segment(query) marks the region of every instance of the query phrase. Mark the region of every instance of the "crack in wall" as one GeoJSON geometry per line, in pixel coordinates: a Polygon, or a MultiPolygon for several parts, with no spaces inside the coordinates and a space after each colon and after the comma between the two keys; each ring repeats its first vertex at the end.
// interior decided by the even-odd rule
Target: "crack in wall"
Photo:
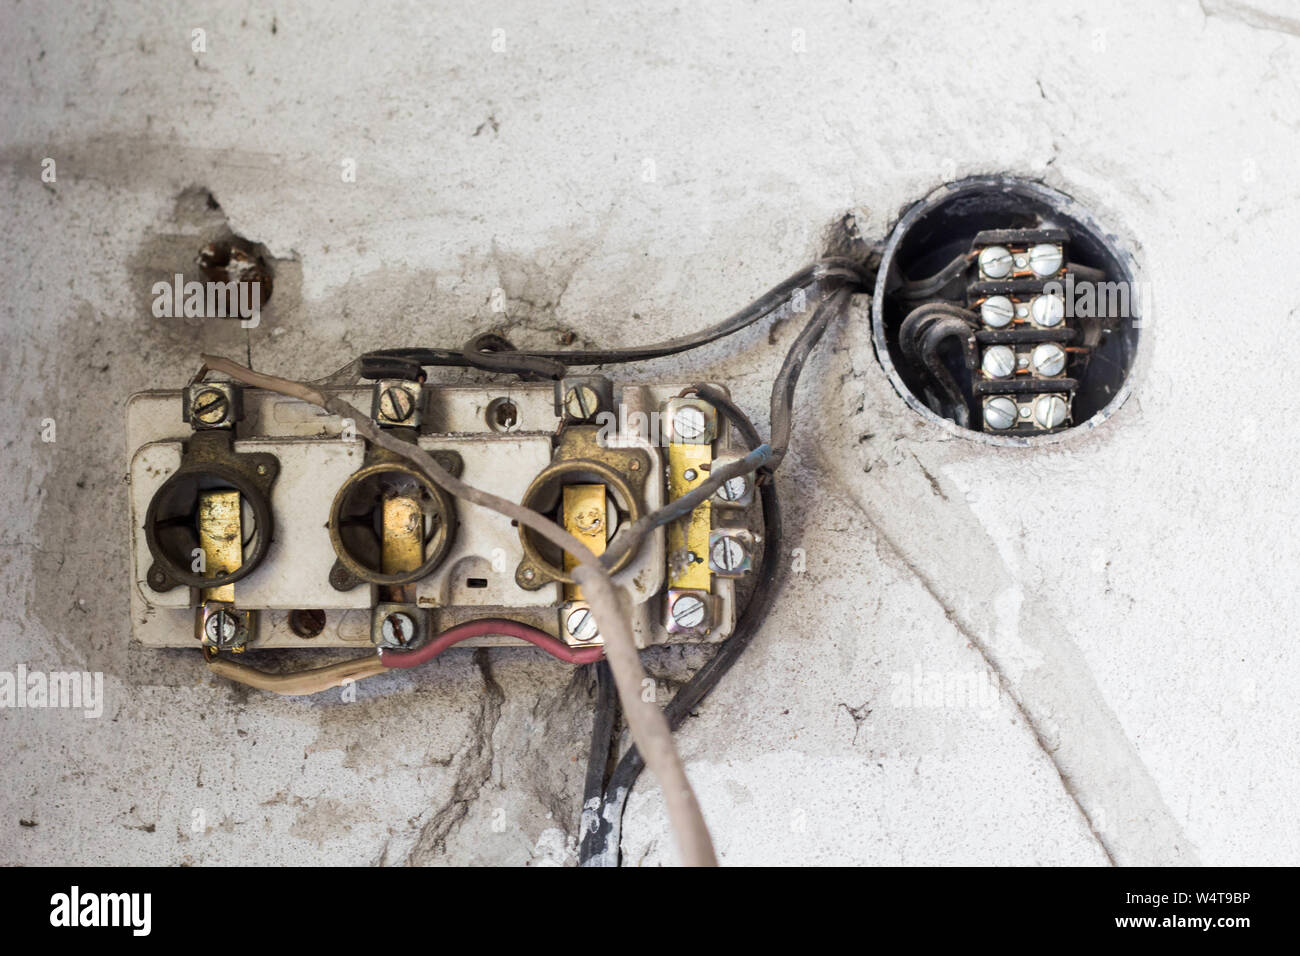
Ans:
{"type": "MultiPolygon", "coordinates": [[[[1167,832],[1169,846],[1160,841],[1160,852],[1152,855],[1152,848],[1126,845],[1124,840],[1109,835],[1090,805],[1089,794],[1090,782],[1066,765],[1060,740],[1053,742],[1055,720],[1048,702],[1031,700],[1031,692],[1006,671],[995,648],[969,625],[941,592],[938,584],[903,548],[866,506],[857,500],[838,475],[826,475],[847,491],[846,504],[858,511],[880,541],[909,574],[917,580],[954,628],[982,658],[1032,734],[1036,744],[1050,761],[1063,787],[1111,866],[1132,862],[1171,862],[1169,850],[1178,862],[1194,865],[1197,861],[1184,835],[1160,797],[1148,771],[1112,713],[1084,713],[1096,709],[1076,701],[1073,707],[1085,722],[1113,724],[1113,734],[1118,734],[1128,746],[1130,766],[1127,774],[1120,774],[1132,785],[1150,784],[1152,806],[1131,808],[1130,816],[1140,816],[1167,832]]],[[[1104,790],[1108,781],[1091,781],[1104,790]]],[[[1106,804],[1101,805],[1101,815],[1106,815],[1106,804]]],[[[1057,687],[1058,693],[1069,694],[1067,690],[1057,687]]],[[[1065,666],[1069,663],[1057,660],[1055,664],[1065,666]]]]}
{"type": "Polygon", "coordinates": [[[466,736],[466,745],[456,773],[451,795],[422,826],[414,843],[400,863],[406,865],[423,865],[438,855],[446,853],[447,838],[466,820],[469,809],[491,777],[494,761],[493,735],[501,716],[505,698],[504,692],[492,673],[489,654],[485,647],[475,650],[473,659],[481,674],[484,686],[479,709],[466,736]]]}
{"type": "MultiPolygon", "coordinates": [[[[963,622],[938,591],[928,575],[910,559],[867,509],[850,496],[847,501],[862,517],[903,566],[918,582],[943,613],[951,625],[980,655],[985,665],[994,675],[1030,731],[1036,744],[1051,763],[1065,791],[1110,865],[1118,865],[1110,846],[1081,800],[1074,782],[1061,765],[1040,724],[1028,710],[1015,684],[996,661],[986,643],[963,622]]],[[[853,709],[841,703],[855,720],[855,744],[859,720],[853,709]]],[[[921,467],[930,484],[936,481],[930,473],[921,467]]]]}

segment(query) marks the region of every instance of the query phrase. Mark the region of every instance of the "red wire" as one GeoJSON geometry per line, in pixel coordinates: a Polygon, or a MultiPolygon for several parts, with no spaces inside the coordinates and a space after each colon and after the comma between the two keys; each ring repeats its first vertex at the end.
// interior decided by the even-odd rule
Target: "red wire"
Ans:
{"type": "Polygon", "coordinates": [[[424,664],[452,646],[469,638],[491,635],[502,635],[517,638],[532,644],[561,660],[575,665],[593,663],[603,658],[605,650],[600,646],[573,649],[563,642],[534,627],[513,620],[488,618],[466,622],[444,631],[423,647],[414,651],[384,651],[380,659],[386,668],[409,668],[424,664]]]}

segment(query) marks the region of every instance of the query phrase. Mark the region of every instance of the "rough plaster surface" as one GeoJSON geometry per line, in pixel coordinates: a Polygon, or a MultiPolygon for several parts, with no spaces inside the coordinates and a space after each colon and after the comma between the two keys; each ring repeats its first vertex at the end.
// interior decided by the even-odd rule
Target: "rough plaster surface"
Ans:
{"type": "MultiPolygon", "coordinates": [[[[639,342],[688,331],[731,311],[814,256],[845,215],[867,240],[882,237],[899,208],[947,178],[997,170],[1039,178],[1083,200],[1134,252],[1153,293],[1134,398],[1102,429],[1044,450],[989,449],[937,432],[905,407],[876,365],[862,308],[835,329],[805,375],[797,437],[780,482],[805,571],[788,576],[773,620],[679,738],[723,861],[731,863],[1300,863],[1295,787],[1300,659],[1288,622],[1297,618],[1296,371],[1278,332],[1296,319],[1300,280],[1285,251],[1299,248],[1300,18],[1283,0],[1056,4],[1028,17],[1019,3],[899,3],[503,6],[246,5],[186,14],[167,4],[6,4],[0,14],[1,308],[0,668],[104,671],[107,703],[98,721],[64,710],[0,710],[0,863],[571,863],[592,697],[589,681],[530,651],[453,652],[425,670],[363,682],[356,701],[275,699],[210,679],[194,654],[130,647],[123,404],[133,390],[183,384],[203,347],[288,375],[318,375],[371,346],[456,343],[495,325],[524,345],[639,342]],[[152,318],[149,290],[229,228],[276,256],[276,293],[259,329],[152,318]],[[43,158],[56,159],[57,182],[41,182],[43,158]],[[206,52],[191,50],[192,29],[207,30],[206,52]],[[57,441],[41,442],[44,418],[56,419],[57,441]]],[[[788,324],[631,374],[722,379],[763,424],[768,383],[793,333],[788,324]]],[[[623,840],[627,863],[669,863],[674,856],[657,790],[645,779],[630,802],[623,840]]],[[[701,659],[672,650],[646,656],[665,696],[701,659]]]]}

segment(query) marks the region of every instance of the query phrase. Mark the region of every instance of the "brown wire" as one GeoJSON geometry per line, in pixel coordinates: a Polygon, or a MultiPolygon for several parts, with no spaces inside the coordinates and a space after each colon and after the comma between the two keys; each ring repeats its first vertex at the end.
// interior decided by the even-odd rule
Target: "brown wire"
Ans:
{"type": "Polygon", "coordinates": [[[271,674],[228,658],[214,657],[208,659],[208,668],[213,674],[260,690],[273,692],[285,696],[307,696],[387,671],[379,655],[369,655],[326,666],[285,674],[271,674]]]}

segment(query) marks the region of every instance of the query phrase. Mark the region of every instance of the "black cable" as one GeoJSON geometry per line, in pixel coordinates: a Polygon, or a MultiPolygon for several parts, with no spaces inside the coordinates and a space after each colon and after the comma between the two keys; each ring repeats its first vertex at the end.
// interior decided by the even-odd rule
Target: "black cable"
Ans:
{"type": "Polygon", "coordinates": [[[830,278],[838,278],[856,286],[870,286],[875,277],[866,267],[851,259],[843,257],[829,257],[817,261],[795,273],[744,308],[721,322],[702,331],[649,346],[604,350],[566,351],[541,351],[534,354],[562,361],[569,365],[578,366],[635,362],[672,355],[708,344],[746,328],[785,304],[796,289],[830,278]]]}
{"type": "Polygon", "coordinates": [[[967,369],[971,368],[972,329],[965,323],[951,316],[938,319],[928,327],[921,344],[921,355],[926,368],[943,393],[947,396],[955,421],[963,427],[969,427],[970,414],[967,399],[938,351],[942,342],[950,338],[956,338],[959,342],[967,369]]]}
{"type": "Polygon", "coordinates": [[[444,349],[410,348],[381,349],[367,353],[362,359],[398,359],[416,362],[423,366],[474,367],[519,374],[525,377],[560,378],[568,367],[626,363],[653,359],[678,354],[713,342],[747,328],[784,305],[797,289],[836,278],[844,285],[869,288],[874,281],[874,274],[867,266],[845,257],[827,257],[801,269],[732,316],[702,331],[651,345],[618,349],[517,351],[503,336],[478,336],[459,352],[444,349]]]}
{"type": "Polygon", "coordinates": [[[772,468],[777,467],[787,452],[792,432],[793,402],[795,389],[804,364],[832,319],[837,316],[852,294],[849,289],[839,289],[821,303],[790,349],[774,382],[771,394],[770,417],[772,456],[772,468]]]}
{"type": "Polygon", "coordinates": [[[527,380],[561,380],[567,372],[567,367],[562,363],[537,354],[520,352],[503,336],[493,333],[486,333],[472,338],[462,351],[467,364],[472,367],[495,372],[516,374],[527,380]]]}
{"type": "Polygon", "coordinates": [[[905,281],[896,289],[890,290],[890,294],[906,300],[916,300],[934,297],[947,286],[962,276],[976,254],[969,252],[958,255],[935,275],[922,279],[905,281]]]}
{"type": "MultiPolygon", "coordinates": [[[[665,718],[674,732],[716,686],[744,652],[769,614],[779,588],[783,530],[781,511],[771,468],[759,469],[757,477],[763,515],[763,547],[758,579],[751,596],[731,635],[708,662],[681,687],[664,709],[665,718]]],[[[628,795],[644,767],[644,762],[634,745],[619,760],[607,786],[592,831],[584,829],[579,861],[582,866],[617,866],[621,835],[621,823],[628,795]]],[[[752,448],[761,444],[761,437],[746,415],[723,394],[707,386],[696,386],[696,394],[715,405],[738,430],[752,448]]],[[[593,753],[593,761],[599,758],[602,769],[608,757],[608,750],[593,753]]]]}
{"type": "Polygon", "coordinates": [[[580,823],[579,859],[593,855],[599,849],[596,845],[599,815],[602,808],[606,773],[613,743],[613,733],[618,711],[618,699],[612,673],[607,662],[603,660],[594,665],[597,688],[597,698],[595,703],[588,765],[586,771],[580,823]]]}
{"type": "Polygon", "coordinates": [[[975,328],[979,327],[979,318],[975,313],[953,303],[942,301],[933,301],[916,306],[905,317],[899,328],[898,339],[900,351],[911,362],[916,363],[921,361],[920,340],[931,322],[937,317],[941,316],[958,318],[975,328]]]}
{"type": "Polygon", "coordinates": [[[905,318],[899,328],[899,348],[905,359],[928,379],[925,390],[928,405],[938,413],[952,418],[964,427],[969,427],[970,414],[967,399],[937,350],[947,338],[956,338],[960,342],[966,367],[973,370],[975,358],[971,336],[980,323],[975,314],[952,303],[937,301],[916,306],[905,318]],[[930,384],[937,386],[941,395],[935,393],[930,384]],[[945,401],[952,414],[945,410],[945,401]]]}

